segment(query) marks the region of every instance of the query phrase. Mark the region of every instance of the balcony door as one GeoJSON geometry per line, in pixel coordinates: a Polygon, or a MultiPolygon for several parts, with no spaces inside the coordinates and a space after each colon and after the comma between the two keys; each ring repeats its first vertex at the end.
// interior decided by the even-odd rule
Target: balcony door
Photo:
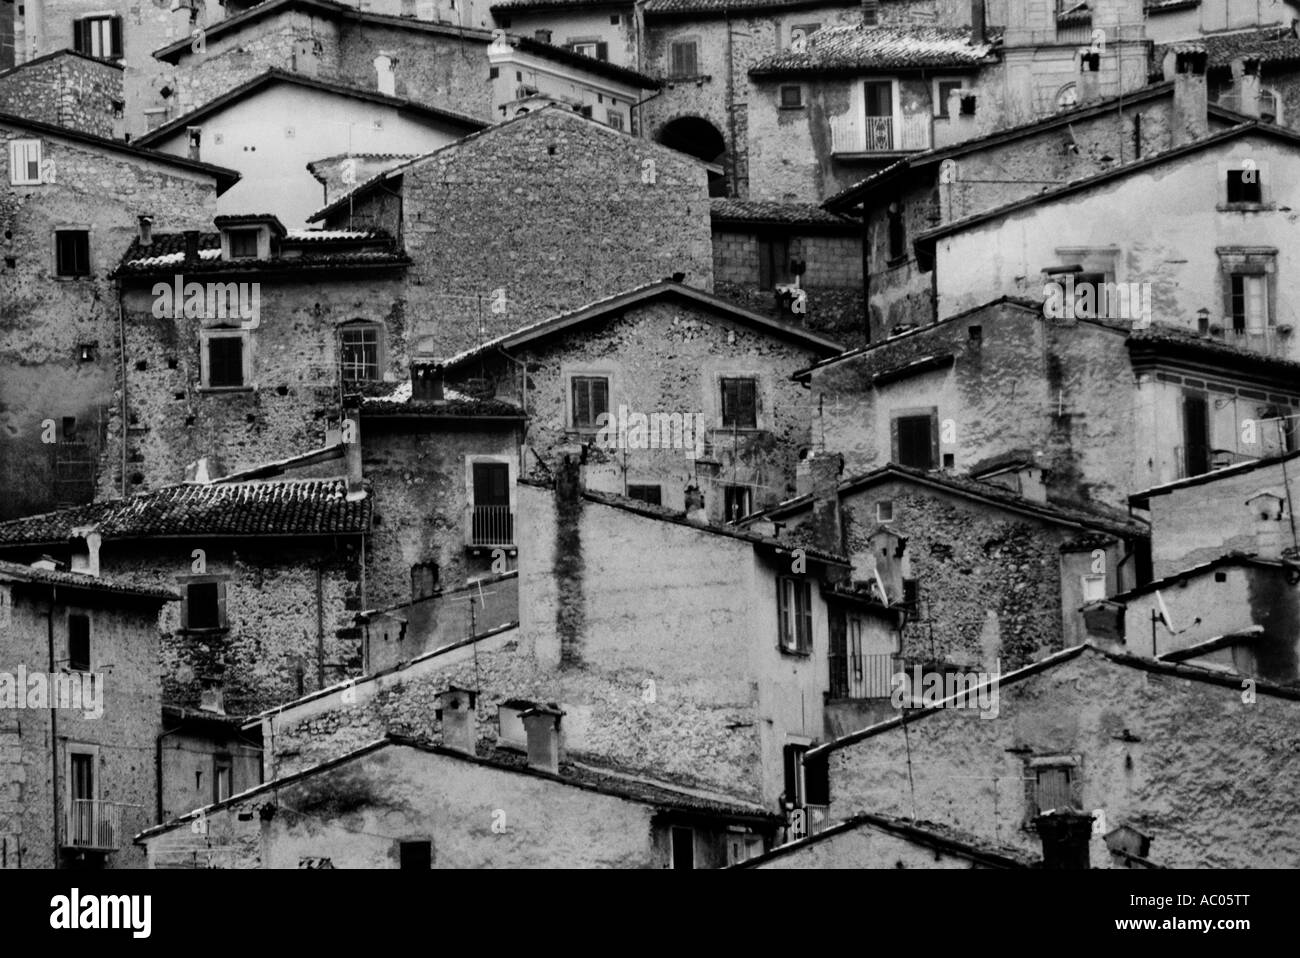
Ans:
{"type": "Polygon", "coordinates": [[[1184,435],[1184,477],[1196,476],[1208,472],[1210,467],[1210,443],[1208,410],[1206,397],[1190,395],[1184,397],[1183,407],[1184,435]]]}
{"type": "Polygon", "coordinates": [[[894,149],[894,105],[893,82],[888,80],[864,82],[865,130],[866,150],[870,152],[890,151],[894,149]]]}
{"type": "Polygon", "coordinates": [[[474,462],[472,475],[473,491],[473,543],[480,545],[504,545],[513,543],[512,517],[510,513],[509,480],[509,467],[506,463],[490,462],[474,462]]]}
{"type": "Polygon", "coordinates": [[[74,845],[95,845],[95,806],[94,755],[84,753],[71,753],[70,758],[70,772],[69,791],[72,806],[70,843],[74,845]]]}

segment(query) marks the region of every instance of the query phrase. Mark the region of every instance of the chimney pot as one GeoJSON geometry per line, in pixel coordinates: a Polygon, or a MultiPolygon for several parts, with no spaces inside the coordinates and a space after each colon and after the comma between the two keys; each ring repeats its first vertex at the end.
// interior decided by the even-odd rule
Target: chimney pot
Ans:
{"type": "Polygon", "coordinates": [[[71,571],[96,577],[100,576],[100,548],[102,540],[100,535],[92,529],[74,529],[71,544],[71,571]]]}
{"type": "Polygon", "coordinates": [[[361,438],[361,421],[359,407],[345,410],[341,437],[345,449],[347,501],[358,501],[364,497],[361,438]]]}
{"type": "Polygon", "coordinates": [[[442,367],[434,364],[426,363],[414,363],[410,366],[412,382],[412,400],[440,400],[445,398],[444,379],[442,367]]]}
{"type": "Polygon", "coordinates": [[[185,245],[185,263],[197,263],[199,260],[199,231],[195,230],[186,230],[184,233],[185,245]]]}
{"type": "Polygon", "coordinates": [[[140,246],[147,247],[152,245],[152,229],[153,221],[151,216],[142,214],[138,218],[138,241],[140,246]]]}

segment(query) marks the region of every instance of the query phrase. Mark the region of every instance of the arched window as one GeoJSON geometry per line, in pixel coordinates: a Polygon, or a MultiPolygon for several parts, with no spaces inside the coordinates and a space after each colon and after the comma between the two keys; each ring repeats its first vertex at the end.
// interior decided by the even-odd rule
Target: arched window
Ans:
{"type": "Polygon", "coordinates": [[[1056,98],[1056,104],[1058,109],[1068,109],[1078,104],[1078,92],[1076,83],[1072,82],[1062,87],[1058,92],[1056,98]]]}
{"type": "Polygon", "coordinates": [[[339,326],[339,359],[342,382],[376,382],[382,379],[383,361],[383,328],[377,323],[361,320],[354,320],[339,326]]]}

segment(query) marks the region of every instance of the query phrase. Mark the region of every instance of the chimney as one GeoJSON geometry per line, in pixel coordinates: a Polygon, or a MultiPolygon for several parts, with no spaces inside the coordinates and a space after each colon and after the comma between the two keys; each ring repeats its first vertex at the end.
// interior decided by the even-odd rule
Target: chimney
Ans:
{"type": "Polygon", "coordinates": [[[217,457],[205,456],[187,464],[185,472],[185,482],[208,483],[212,482],[226,474],[217,457]]]}
{"type": "Polygon", "coordinates": [[[292,70],[307,76],[316,76],[318,72],[319,59],[316,47],[319,42],[311,38],[306,38],[295,41],[292,62],[292,70]]]}
{"type": "Polygon", "coordinates": [[[524,711],[519,715],[526,728],[527,740],[527,760],[529,768],[557,774],[563,757],[561,730],[561,720],[564,713],[553,703],[546,706],[538,706],[524,711]]]}
{"type": "Polygon", "coordinates": [[[48,555],[42,555],[40,558],[30,563],[30,568],[48,571],[67,571],[67,565],[64,563],[48,555]]]}
{"type": "Polygon", "coordinates": [[[184,260],[187,264],[199,262],[199,231],[195,230],[186,230],[184,233],[185,247],[184,260]]]}
{"type": "Polygon", "coordinates": [[[861,4],[862,12],[862,21],[864,25],[875,26],[879,24],[879,0],[862,0],[861,4]]]}
{"type": "Polygon", "coordinates": [[[147,247],[152,245],[152,229],[153,221],[151,216],[142,214],[138,218],[138,244],[143,247],[147,247]]]}
{"type": "Polygon", "coordinates": [[[692,481],[685,490],[685,509],[686,517],[689,521],[708,524],[708,520],[703,491],[692,481]]]}
{"type": "Polygon", "coordinates": [[[983,44],[987,38],[985,5],[984,0],[971,0],[971,43],[976,44],[983,44]]]}
{"type": "Polygon", "coordinates": [[[812,529],[814,546],[821,550],[838,554],[844,550],[838,494],[838,485],[843,469],[844,460],[841,454],[823,450],[811,452],[799,465],[799,472],[806,471],[806,485],[813,498],[812,529]]]}
{"type": "Polygon", "coordinates": [[[428,400],[444,400],[444,383],[442,367],[431,363],[412,363],[410,368],[412,381],[412,399],[417,401],[428,400]]]}
{"type": "Polygon", "coordinates": [[[223,679],[218,676],[211,676],[201,680],[201,688],[199,710],[219,715],[225,715],[224,704],[223,679]]]}
{"type": "Polygon", "coordinates": [[[1180,45],[1166,55],[1165,66],[1166,77],[1174,80],[1174,117],[1173,146],[1185,145],[1206,136],[1208,132],[1206,71],[1207,55],[1203,48],[1187,45],[1180,45]]]}
{"type": "Polygon", "coordinates": [[[71,572],[98,577],[100,573],[100,547],[102,539],[98,533],[89,529],[74,529],[71,541],[71,572]]]}
{"type": "Polygon", "coordinates": [[[1100,82],[1100,53],[1086,51],[1080,54],[1080,73],[1078,81],[1078,105],[1084,105],[1093,103],[1101,99],[1100,82]]]}
{"type": "Polygon", "coordinates": [[[347,502],[359,501],[365,497],[363,481],[361,435],[361,424],[359,408],[345,409],[341,436],[345,449],[347,502]]]}
{"type": "Polygon", "coordinates": [[[1234,85],[1237,93],[1237,108],[1240,113],[1257,119],[1261,116],[1260,105],[1261,81],[1260,72],[1260,61],[1256,58],[1236,58],[1231,65],[1234,85]]]}
{"type": "Polygon", "coordinates": [[[376,88],[379,93],[391,96],[395,94],[395,60],[387,54],[380,54],[374,58],[373,64],[376,72],[376,88]]]}
{"type": "Polygon", "coordinates": [[[1092,829],[1092,815],[1066,809],[1049,811],[1035,818],[1034,822],[1042,841],[1044,869],[1059,870],[1070,869],[1074,870],[1090,868],[1090,852],[1089,847],[1092,829]]]}
{"type": "Polygon", "coordinates": [[[442,740],[444,747],[473,756],[476,751],[477,729],[477,692],[452,685],[438,695],[438,705],[436,716],[442,725],[442,740]]]}

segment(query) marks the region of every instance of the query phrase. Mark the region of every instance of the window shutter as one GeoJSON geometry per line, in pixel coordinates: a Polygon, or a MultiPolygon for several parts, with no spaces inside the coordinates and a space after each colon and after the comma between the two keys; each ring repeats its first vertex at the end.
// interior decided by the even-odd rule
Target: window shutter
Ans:
{"type": "Polygon", "coordinates": [[[122,18],[119,16],[113,16],[110,21],[110,50],[106,51],[106,55],[115,58],[123,56],[122,39],[122,18]]]}
{"type": "Polygon", "coordinates": [[[800,755],[796,746],[787,744],[784,748],[784,790],[785,800],[793,805],[797,802],[797,781],[798,767],[800,755]]]}
{"type": "Polygon", "coordinates": [[[181,590],[181,629],[190,629],[190,616],[189,603],[190,585],[184,585],[181,590]]]}
{"type": "Polygon", "coordinates": [[[812,632],[811,583],[805,581],[800,583],[798,589],[801,605],[801,627],[799,639],[799,648],[805,651],[811,650],[812,644],[812,632]]]}
{"type": "Polygon", "coordinates": [[[596,59],[603,61],[608,61],[608,44],[605,42],[598,42],[596,45],[596,59]]]}
{"type": "Polygon", "coordinates": [[[227,612],[226,589],[226,582],[216,582],[217,608],[217,624],[219,628],[228,628],[227,612]]]}
{"type": "Polygon", "coordinates": [[[780,645],[785,646],[789,644],[787,640],[788,626],[788,613],[786,591],[787,580],[783,578],[777,578],[777,585],[778,640],[780,645]]]}
{"type": "Polygon", "coordinates": [[[805,801],[810,805],[829,805],[829,785],[828,762],[826,756],[822,755],[811,760],[805,759],[804,765],[805,787],[805,801]]]}
{"type": "Polygon", "coordinates": [[[594,425],[597,416],[603,412],[608,413],[608,381],[604,379],[597,379],[592,382],[591,421],[594,425]]]}
{"type": "Polygon", "coordinates": [[[90,54],[90,22],[85,19],[74,20],[73,26],[74,28],[74,50],[79,53],[86,54],[90,54]]]}
{"type": "Polygon", "coordinates": [[[930,414],[930,445],[931,449],[930,464],[930,468],[935,469],[941,465],[939,436],[939,425],[937,407],[932,407],[930,414]]]}
{"type": "Polygon", "coordinates": [[[893,417],[891,420],[891,449],[892,453],[891,460],[895,463],[900,463],[900,421],[898,417],[893,417]]]}

